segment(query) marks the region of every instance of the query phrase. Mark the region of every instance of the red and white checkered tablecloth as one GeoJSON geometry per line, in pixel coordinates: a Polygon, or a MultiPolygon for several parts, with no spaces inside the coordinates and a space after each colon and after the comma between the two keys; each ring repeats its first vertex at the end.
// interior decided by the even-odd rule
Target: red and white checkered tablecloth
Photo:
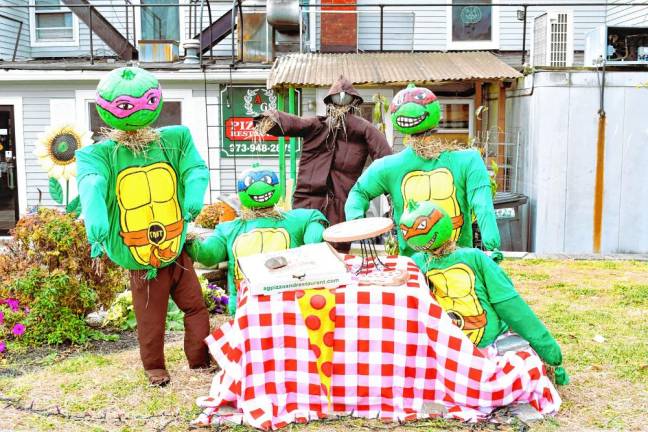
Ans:
{"type": "Polygon", "coordinates": [[[236,316],[211,334],[205,341],[222,370],[214,377],[209,397],[200,397],[197,402],[205,410],[193,423],[207,425],[224,421],[241,422],[266,430],[333,415],[344,415],[402,421],[437,416],[473,421],[483,418],[498,407],[516,403],[529,403],[543,414],[556,413],[562,401],[547,376],[542,362],[532,349],[488,358],[466,338],[431,296],[424,277],[410,258],[392,257],[386,262],[389,266],[407,269],[408,283],[402,286],[363,286],[353,283],[333,290],[336,302],[331,383],[331,408],[317,368],[316,358],[294,292],[287,292],[266,296],[250,296],[243,283],[236,316]]]}

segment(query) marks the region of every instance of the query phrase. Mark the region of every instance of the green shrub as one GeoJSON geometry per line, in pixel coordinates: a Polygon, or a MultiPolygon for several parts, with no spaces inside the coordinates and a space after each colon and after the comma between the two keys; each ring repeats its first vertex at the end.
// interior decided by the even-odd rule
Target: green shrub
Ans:
{"type": "Polygon", "coordinates": [[[29,344],[57,344],[65,342],[83,343],[90,339],[103,338],[101,333],[86,326],[84,316],[100,307],[108,307],[113,301],[117,292],[122,291],[127,281],[125,272],[105,257],[95,263],[90,257],[90,249],[83,224],[72,214],[65,214],[53,209],[40,208],[37,213],[23,217],[17,224],[6,250],[0,257],[0,298],[14,298],[31,311],[25,320],[26,332],[21,340],[29,344]]]}

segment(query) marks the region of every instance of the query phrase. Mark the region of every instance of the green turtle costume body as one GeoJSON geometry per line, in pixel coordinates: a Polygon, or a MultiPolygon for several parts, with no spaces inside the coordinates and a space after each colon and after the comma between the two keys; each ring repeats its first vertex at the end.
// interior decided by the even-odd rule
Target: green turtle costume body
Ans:
{"type": "Polygon", "coordinates": [[[143,69],[127,67],[114,70],[103,78],[97,88],[97,110],[102,119],[113,128],[108,139],[77,151],[77,178],[85,225],[94,258],[106,253],[110,259],[131,272],[131,286],[140,342],[140,352],[145,369],[152,384],[164,384],[169,378],[164,365],[163,345],[167,304],[170,295],[185,314],[185,351],[191,367],[204,367],[209,363],[203,340],[209,332],[208,313],[202,300],[201,289],[189,257],[183,252],[187,223],[199,214],[208,180],[208,171],[194,144],[189,130],[183,126],[170,126],[154,130],[149,127],[159,116],[163,105],[161,88],[155,76],[143,69]]]}
{"type": "Polygon", "coordinates": [[[561,349],[551,334],[516,291],[511,280],[501,267],[482,251],[474,248],[456,248],[451,240],[453,228],[450,217],[442,207],[428,201],[417,203],[411,201],[399,221],[399,227],[407,244],[417,251],[412,257],[426,277],[436,300],[453,321],[478,348],[485,348],[495,343],[498,338],[511,330],[527,341],[530,345],[546,363],[556,367],[556,383],[567,384],[568,377],[562,365],[561,349]]]}
{"type": "MultiPolygon", "coordinates": [[[[472,214],[476,215],[485,248],[489,250],[497,250],[501,244],[493,206],[489,175],[478,151],[469,149],[447,151],[442,144],[439,153],[431,156],[414,145],[410,145],[400,152],[374,161],[358,180],[350,192],[345,207],[346,219],[350,220],[364,217],[371,200],[383,194],[391,196],[394,222],[399,220],[409,200],[420,201],[430,200],[438,204],[450,215],[453,227],[452,239],[461,246],[473,247],[472,214]]],[[[424,136],[437,128],[441,115],[439,101],[429,89],[410,86],[395,96],[390,106],[393,127],[401,133],[432,139],[439,143],[438,138],[424,136]]],[[[414,251],[398,232],[399,250],[401,254],[410,256],[414,251]]]]}
{"type": "Polygon", "coordinates": [[[284,250],[308,244],[321,242],[323,232],[328,223],[323,214],[319,210],[303,209],[296,209],[289,211],[280,211],[274,208],[281,196],[277,173],[256,166],[242,173],[237,183],[238,195],[243,208],[243,216],[232,221],[219,224],[212,235],[204,241],[195,240],[189,243],[187,250],[193,259],[203,264],[211,266],[223,261],[228,260],[228,270],[229,312],[233,315],[236,310],[238,285],[245,276],[238,266],[237,258],[260,253],[284,250]]]}

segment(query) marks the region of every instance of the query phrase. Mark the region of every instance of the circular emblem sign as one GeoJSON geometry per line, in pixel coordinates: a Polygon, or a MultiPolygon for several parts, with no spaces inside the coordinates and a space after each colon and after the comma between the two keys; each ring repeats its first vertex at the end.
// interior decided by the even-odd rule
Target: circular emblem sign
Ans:
{"type": "Polygon", "coordinates": [[[462,8],[460,17],[463,24],[475,24],[481,21],[482,17],[482,12],[480,7],[476,6],[470,6],[462,8]]]}

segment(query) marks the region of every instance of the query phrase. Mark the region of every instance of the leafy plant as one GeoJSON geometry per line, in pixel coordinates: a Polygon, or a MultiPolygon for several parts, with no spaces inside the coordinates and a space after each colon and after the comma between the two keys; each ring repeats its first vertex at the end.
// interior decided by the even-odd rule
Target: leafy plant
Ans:
{"type": "Polygon", "coordinates": [[[26,328],[24,323],[29,313],[29,308],[23,307],[17,299],[11,298],[0,298],[0,357],[7,351],[7,342],[11,340],[17,340],[23,336],[26,328]]]}
{"type": "Polygon", "coordinates": [[[30,344],[56,344],[66,342],[83,343],[90,339],[104,338],[101,333],[88,327],[84,320],[85,315],[101,307],[106,307],[111,304],[117,292],[122,289],[127,280],[124,271],[105,258],[100,262],[104,269],[101,273],[95,272],[83,224],[75,218],[75,214],[66,214],[54,209],[40,208],[37,213],[22,217],[13,232],[13,239],[6,245],[6,251],[0,254],[0,298],[15,299],[31,310],[25,322],[26,332],[21,341],[30,344]]]}
{"type": "Polygon", "coordinates": [[[495,197],[498,187],[497,180],[497,176],[499,171],[499,167],[497,163],[495,161],[491,161],[491,170],[489,171],[490,181],[492,196],[495,197]]]}
{"type": "Polygon", "coordinates": [[[380,94],[375,94],[372,99],[374,103],[373,113],[372,118],[372,122],[377,128],[381,133],[386,134],[386,118],[388,111],[389,107],[389,103],[387,99],[384,95],[380,94]]]}
{"type": "Polygon", "coordinates": [[[218,201],[213,204],[204,206],[201,212],[195,220],[196,225],[202,227],[202,228],[213,229],[220,223],[226,222],[235,219],[237,215],[235,210],[230,206],[224,202],[218,201]]]}

